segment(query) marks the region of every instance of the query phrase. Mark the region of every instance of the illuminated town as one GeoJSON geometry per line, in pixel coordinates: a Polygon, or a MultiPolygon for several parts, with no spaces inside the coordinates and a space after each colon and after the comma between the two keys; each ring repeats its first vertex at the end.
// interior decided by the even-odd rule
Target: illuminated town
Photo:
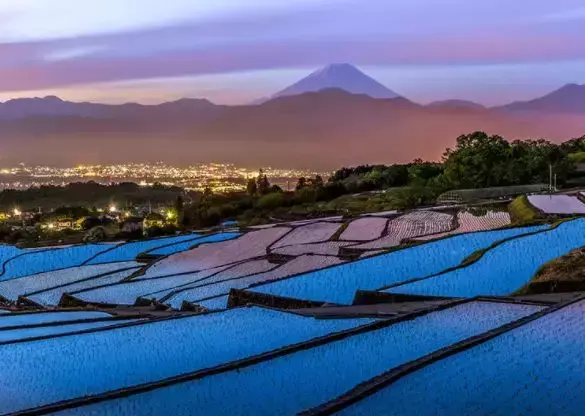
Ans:
{"type": "MultiPolygon", "coordinates": [[[[220,163],[197,164],[186,167],[170,166],[161,162],[153,164],[141,163],[136,163],[112,165],[79,165],[75,167],[63,168],[44,166],[30,166],[23,164],[11,167],[0,167],[0,189],[25,189],[31,187],[45,185],[65,185],[72,182],[93,181],[104,184],[124,182],[136,182],[143,186],[147,186],[158,183],[183,187],[188,190],[201,190],[208,188],[215,192],[223,192],[236,191],[245,189],[246,180],[258,175],[259,169],[239,167],[232,164],[220,163]]],[[[271,181],[286,190],[294,188],[298,178],[319,175],[327,178],[328,172],[315,172],[291,169],[280,169],[268,167],[262,167],[263,171],[271,181]]]]}

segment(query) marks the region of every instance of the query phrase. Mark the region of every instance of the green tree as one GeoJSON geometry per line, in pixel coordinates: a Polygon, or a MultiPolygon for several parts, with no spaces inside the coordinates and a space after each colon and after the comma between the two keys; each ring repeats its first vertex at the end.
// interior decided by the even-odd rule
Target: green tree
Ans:
{"type": "Polygon", "coordinates": [[[250,178],[247,182],[246,189],[247,194],[251,196],[255,196],[257,194],[258,190],[257,184],[255,179],[254,178],[250,178]]]}
{"type": "Polygon", "coordinates": [[[300,177],[298,180],[297,184],[295,188],[296,191],[298,191],[306,187],[307,185],[307,181],[305,177],[300,177]]]}
{"type": "Polygon", "coordinates": [[[585,152],[585,135],[579,138],[575,138],[567,141],[562,144],[561,147],[566,153],[576,153],[585,152]]]}
{"type": "Polygon", "coordinates": [[[275,209],[283,206],[285,201],[285,197],[283,193],[270,193],[263,196],[259,199],[257,204],[258,208],[263,209],[275,209]]]}
{"type": "Polygon", "coordinates": [[[302,204],[315,202],[317,199],[318,193],[317,195],[317,190],[309,187],[304,187],[295,192],[293,200],[294,204],[302,204]]]}
{"type": "Polygon", "coordinates": [[[504,185],[510,161],[510,144],[498,135],[490,136],[483,132],[476,132],[468,135],[463,135],[458,138],[456,148],[447,150],[444,155],[444,174],[453,186],[459,188],[478,188],[504,185]]]}
{"type": "Polygon", "coordinates": [[[432,179],[437,177],[442,174],[444,169],[442,165],[438,163],[429,162],[425,162],[420,159],[416,159],[407,167],[409,182],[412,183],[419,183],[424,184],[428,181],[432,179]]]}
{"type": "Polygon", "coordinates": [[[446,178],[454,187],[463,188],[481,188],[485,187],[537,183],[549,183],[549,167],[553,168],[553,173],[557,175],[558,184],[564,183],[572,171],[573,165],[569,159],[566,147],[557,145],[544,140],[519,140],[509,143],[499,136],[489,136],[481,132],[477,132],[472,134],[459,137],[457,141],[457,147],[453,150],[448,149],[445,155],[444,174],[446,178]]]}
{"type": "Polygon", "coordinates": [[[257,191],[260,195],[264,195],[270,192],[270,183],[267,177],[264,173],[262,169],[259,169],[259,174],[257,178],[257,191]]]}
{"type": "Polygon", "coordinates": [[[183,196],[179,195],[176,200],[175,203],[175,210],[177,218],[176,219],[177,224],[182,225],[184,222],[185,213],[183,196]]]}
{"type": "Polygon", "coordinates": [[[323,186],[324,185],[324,181],[322,177],[320,175],[316,175],[314,179],[312,181],[312,186],[315,188],[319,188],[323,186]]]}

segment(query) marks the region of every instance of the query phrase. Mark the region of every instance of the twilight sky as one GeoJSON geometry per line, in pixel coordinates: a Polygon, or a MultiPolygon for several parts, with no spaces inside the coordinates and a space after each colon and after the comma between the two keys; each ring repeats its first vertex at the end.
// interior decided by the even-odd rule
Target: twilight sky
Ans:
{"type": "Polygon", "coordinates": [[[351,62],[395,91],[419,102],[450,98],[472,99],[485,104],[500,104],[516,99],[530,99],[570,82],[585,83],[585,4],[579,0],[214,0],[0,0],[0,100],[29,96],[58,95],[66,99],[117,103],[131,101],[153,103],[185,97],[204,97],[218,103],[246,103],[279,90],[320,66],[335,62],[351,62]]]}

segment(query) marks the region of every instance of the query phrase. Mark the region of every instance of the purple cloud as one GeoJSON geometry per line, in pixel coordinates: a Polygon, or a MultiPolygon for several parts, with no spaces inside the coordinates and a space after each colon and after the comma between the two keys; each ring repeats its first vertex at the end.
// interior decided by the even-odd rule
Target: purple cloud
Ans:
{"type": "Polygon", "coordinates": [[[416,0],[402,5],[384,0],[372,0],[365,4],[354,0],[344,3],[262,15],[250,15],[212,20],[206,22],[137,30],[123,33],[22,43],[0,44],[0,91],[35,90],[79,84],[147,78],[235,72],[247,70],[317,66],[331,62],[347,61],[361,65],[419,65],[535,62],[555,60],[576,60],[585,58],[585,43],[579,19],[561,22],[543,18],[579,7],[577,0],[560,0],[554,3],[543,0],[534,0],[529,8],[502,0],[477,0],[472,3],[461,0],[416,0]]]}

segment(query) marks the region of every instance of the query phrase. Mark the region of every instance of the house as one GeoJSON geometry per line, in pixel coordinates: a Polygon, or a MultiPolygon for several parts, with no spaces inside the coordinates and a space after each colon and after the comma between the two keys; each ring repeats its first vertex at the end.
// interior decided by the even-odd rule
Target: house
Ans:
{"type": "Polygon", "coordinates": [[[133,233],[142,232],[143,228],[143,218],[139,217],[127,217],[122,223],[121,227],[121,231],[125,233],[133,233]]]}
{"type": "Polygon", "coordinates": [[[78,230],[81,229],[79,222],[71,218],[60,218],[56,219],[50,219],[45,222],[41,224],[41,227],[50,231],[78,230]]]}

